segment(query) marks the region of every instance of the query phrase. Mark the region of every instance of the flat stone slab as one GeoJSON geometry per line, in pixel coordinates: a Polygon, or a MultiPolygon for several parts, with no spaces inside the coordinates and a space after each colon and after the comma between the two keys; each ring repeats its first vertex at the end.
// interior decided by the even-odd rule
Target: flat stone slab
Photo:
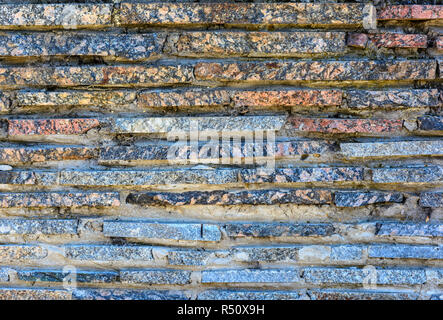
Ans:
{"type": "Polygon", "coordinates": [[[71,300],[71,293],[66,290],[55,289],[37,288],[0,288],[0,300],[71,300]]]}
{"type": "Polygon", "coordinates": [[[401,89],[390,89],[381,91],[375,90],[351,90],[346,92],[347,103],[349,108],[397,108],[406,107],[415,108],[440,106],[441,104],[439,99],[440,93],[437,89],[407,89],[409,90],[401,89]]]}
{"type": "Polygon", "coordinates": [[[393,292],[389,291],[358,290],[334,289],[329,289],[315,290],[313,289],[308,291],[312,301],[313,300],[378,300],[416,300],[419,298],[419,294],[415,293],[393,292]]]}
{"type": "Polygon", "coordinates": [[[218,225],[183,223],[154,223],[145,221],[117,220],[119,221],[105,220],[103,226],[103,232],[105,236],[131,238],[160,239],[172,240],[207,241],[218,241],[221,239],[221,235],[218,225]]]}
{"type": "Polygon", "coordinates": [[[373,245],[369,247],[368,254],[369,258],[377,258],[400,259],[443,259],[443,248],[440,246],[426,246],[410,245],[395,244],[391,245],[373,245]]]}
{"type": "Polygon", "coordinates": [[[18,279],[23,281],[32,282],[63,282],[67,279],[71,279],[76,281],[80,283],[112,283],[118,280],[119,273],[112,271],[81,270],[77,270],[74,272],[65,272],[62,270],[51,270],[38,269],[34,270],[16,270],[18,279]]]}
{"type": "Polygon", "coordinates": [[[299,269],[241,269],[237,270],[206,270],[202,271],[202,283],[292,283],[300,281],[299,273],[299,269]]]}
{"type": "Polygon", "coordinates": [[[377,11],[377,19],[380,20],[428,20],[443,19],[443,14],[441,6],[437,5],[422,5],[419,4],[415,5],[399,5],[387,6],[377,11]]]}
{"type": "Polygon", "coordinates": [[[377,224],[376,236],[386,236],[397,237],[443,237],[443,224],[439,223],[409,223],[381,222],[377,224]]]}
{"type": "Polygon", "coordinates": [[[11,185],[33,185],[52,186],[57,184],[57,172],[41,171],[0,171],[0,184],[11,185]]]}
{"type": "Polygon", "coordinates": [[[418,167],[388,168],[372,169],[373,175],[372,180],[376,183],[439,183],[443,182],[443,168],[436,166],[432,166],[428,167],[418,167]]]}
{"type": "Polygon", "coordinates": [[[244,223],[236,223],[224,225],[223,229],[228,237],[235,238],[245,238],[243,237],[262,238],[287,237],[325,237],[334,235],[336,232],[335,227],[331,224],[319,224],[275,223],[252,223],[248,224],[244,223]]]}
{"type": "Polygon", "coordinates": [[[91,129],[99,127],[100,123],[98,119],[53,119],[31,120],[24,119],[16,120],[8,120],[8,135],[11,136],[34,135],[77,135],[86,133],[91,129]]]}
{"type": "Polygon", "coordinates": [[[74,300],[189,300],[183,293],[177,291],[167,290],[147,290],[125,289],[109,289],[105,288],[101,289],[94,289],[83,288],[77,289],[72,291],[72,296],[74,300]]]}
{"type": "Polygon", "coordinates": [[[76,235],[77,231],[78,221],[69,219],[4,219],[0,219],[0,235],[19,235],[30,234],[59,235],[76,235]]]}
{"type": "Polygon", "coordinates": [[[269,205],[286,203],[305,204],[324,204],[332,202],[332,192],[325,190],[298,190],[277,189],[273,190],[260,190],[238,191],[217,191],[203,192],[197,191],[177,193],[161,193],[157,192],[141,193],[130,193],[126,201],[131,204],[146,205],[176,205],[174,206],[201,204],[206,205],[236,205],[240,204],[255,205],[262,204],[269,205]]]}
{"type": "Polygon", "coordinates": [[[170,34],[165,48],[165,52],[171,54],[186,57],[216,57],[225,56],[230,57],[235,56],[264,57],[299,56],[303,54],[332,54],[345,53],[346,49],[345,32],[314,32],[306,31],[304,32],[196,32],[176,33],[170,34]]]}
{"type": "Polygon", "coordinates": [[[427,48],[428,39],[426,35],[416,34],[385,33],[364,34],[360,33],[349,33],[347,41],[347,45],[360,48],[372,47],[397,48],[427,48]]]}
{"type": "Polygon", "coordinates": [[[384,158],[393,157],[422,156],[439,156],[443,155],[443,141],[438,140],[436,141],[404,141],[382,142],[356,143],[341,143],[340,148],[343,155],[348,158],[373,158],[380,157],[384,158]]]}
{"type": "Polygon", "coordinates": [[[0,147],[0,163],[7,164],[28,163],[39,162],[56,161],[87,160],[97,158],[98,153],[97,149],[88,147],[78,146],[80,147],[72,146],[45,146],[41,147],[37,146],[30,147],[14,146],[9,147],[0,147]]]}
{"type": "Polygon", "coordinates": [[[189,284],[191,281],[191,271],[179,270],[121,270],[120,273],[120,278],[122,283],[137,284],[179,284],[177,285],[189,284]]]}
{"type": "Polygon", "coordinates": [[[116,207],[120,205],[120,197],[118,192],[107,192],[83,193],[77,192],[73,193],[49,192],[41,192],[37,193],[0,193],[0,208],[28,208],[33,207],[37,208],[52,207],[116,207]]]}
{"type": "Polygon", "coordinates": [[[374,17],[370,16],[372,5],[356,4],[347,4],[287,3],[172,3],[131,3],[123,2],[120,7],[117,18],[120,24],[125,26],[138,25],[220,25],[228,24],[239,25],[264,25],[268,24],[277,25],[305,26],[312,25],[358,26],[369,25],[374,17]]]}
{"type": "Polygon", "coordinates": [[[104,186],[115,186],[119,185],[126,186],[170,185],[177,184],[226,184],[238,182],[237,170],[231,170],[225,169],[217,170],[195,169],[196,170],[186,169],[160,170],[155,169],[153,170],[129,170],[85,171],[60,171],[59,183],[63,185],[104,186]]]}
{"type": "Polygon", "coordinates": [[[205,291],[198,294],[197,300],[300,300],[302,297],[302,293],[298,291],[283,291],[279,290],[277,291],[271,290],[267,291],[253,290],[208,290],[210,291],[205,291]]]}
{"type": "Polygon", "coordinates": [[[363,181],[363,168],[353,167],[349,167],[325,168],[321,167],[319,168],[277,168],[273,170],[261,169],[242,169],[240,173],[242,181],[248,183],[294,183],[317,182],[334,182],[357,181],[363,181]]]}
{"type": "Polygon", "coordinates": [[[20,262],[33,261],[42,259],[46,258],[48,254],[48,250],[42,246],[25,244],[24,245],[12,244],[2,244],[0,247],[0,262],[5,263],[20,262]]]}
{"type": "Polygon", "coordinates": [[[417,123],[418,121],[418,130],[427,131],[443,131],[443,117],[431,116],[426,116],[424,117],[419,117],[417,123]]]}
{"type": "Polygon", "coordinates": [[[148,246],[142,246],[128,245],[124,246],[112,245],[67,245],[63,247],[65,257],[71,260],[88,261],[153,261],[152,248],[148,246]]]}
{"type": "Polygon", "coordinates": [[[267,82],[274,81],[374,81],[436,79],[436,69],[437,63],[433,60],[402,60],[382,61],[376,60],[372,61],[358,60],[352,61],[301,61],[293,62],[271,61],[263,62],[259,61],[251,62],[200,62],[195,67],[195,77],[199,80],[209,80],[225,82],[240,81],[267,82]]]}
{"type": "Polygon", "coordinates": [[[420,194],[420,205],[423,207],[439,208],[443,207],[443,193],[441,192],[425,192],[420,194]]]}
{"type": "Polygon", "coordinates": [[[341,207],[359,207],[361,206],[379,203],[401,203],[403,200],[403,194],[398,192],[382,192],[372,191],[368,192],[354,191],[336,191],[334,194],[334,202],[336,206],[341,207]]]}

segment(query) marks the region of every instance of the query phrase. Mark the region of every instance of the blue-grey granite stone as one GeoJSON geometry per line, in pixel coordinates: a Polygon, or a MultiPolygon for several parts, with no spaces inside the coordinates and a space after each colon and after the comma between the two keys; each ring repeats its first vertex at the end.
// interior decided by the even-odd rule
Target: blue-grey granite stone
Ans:
{"type": "Polygon", "coordinates": [[[376,183],[439,183],[443,182],[443,168],[436,166],[432,166],[428,167],[419,167],[387,168],[381,168],[373,169],[373,176],[372,180],[376,183]]]}
{"type": "Polygon", "coordinates": [[[299,291],[269,291],[229,290],[208,290],[210,291],[205,291],[198,294],[197,300],[297,300],[301,299],[302,295],[299,291]]]}
{"type": "Polygon", "coordinates": [[[363,249],[361,246],[351,245],[341,245],[337,246],[332,246],[331,251],[331,260],[334,261],[346,261],[361,260],[362,258],[362,253],[363,249]]]}
{"type": "Polygon", "coordinates": [[[336,191],[335,194],[334,201],[337,207],[358,207],[371,204],[380,203],[388,203],[392,202],[397,203],[401,203],[403,200],[403,194],[396,192],[386,192],[372,191],[368,192],[356,191],[336,191]]]}
{"type": "Polygon", "coordinates": [[[62,282],[66,279],[71,279],[77,282],[82,283],[112,283],[118,281],[118,272],[111,271],[87,270],[77,270],[74,272],[59,270],[52,270],[37,269],[33,270],[17,270],[17,278],[23,281],[33,282],[37,281],[48,282],[62,282]]]}
{"type": "Polygon", "coordinates": [[[421,245],[415,245],[393,244],[384,244],[382,245],[373,245],[369,247],[368,254],[369,258],[387,258],[410,259],[443,259],[443,249],[441,246],[421,245]]]}
{"type": "Polygon", "coordinates": [[[162,270],[159,269],[155,270],[120,270],[120,278],[122,283],[135,284],[189,284],[191,281],[191,271],[181,270],[162,270]]]}
{"type": "Polygon", "coordinates": [[[23,234],[47,234],[45,235],[77,234],[78,221],[71,219],[0,219],[0,234],[6,235],[23,234]]]}
{"type": "Polygon", "coordinates": [[[388,236],[411,237],[443,237],[443,224],[439,223],[416,223],[408,222],[410,223],[392,222],[380,222],[376,224],[376,236],[388,236]]]}
{"type": "Polygon", "coordinates": [[[236,270],[233,269],[229,270],[204,270],[202,273],[202,283],[287,283],[298,282],[300,281],[298,269],[240,269],[236,270]]]}
{"type": "Polygon", "coordinates": [[[94,245],[82,244],[80,245],[68,245],[64,246],[64,252],[66,257],[72,260],[97,261],[148,261],[153,260],[152,252],[152,248],[148,246],[143,246],[125,245],[121,246],[115,245],[94,245]]]}
{"type": "Polygon", "coordinates": [[[145,290],[123,289],[85,289],[77,289],[73,291],[72,295],[74,300],[187,300],[188,298],[182,293],[177,291],[159,290],[145,290]]]}
{"type": "Polygon", "coordinates": [[[420,206],[424,207],[439,208],[443,207],[443,192],[425,192],[420,194],[420,206]]]}

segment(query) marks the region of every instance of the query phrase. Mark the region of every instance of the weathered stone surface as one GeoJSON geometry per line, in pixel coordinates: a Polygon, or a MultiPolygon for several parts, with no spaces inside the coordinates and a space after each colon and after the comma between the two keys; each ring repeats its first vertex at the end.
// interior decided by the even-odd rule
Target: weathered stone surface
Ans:
{"type": "Polygon", "coordinates": [[[73,193],[49,192],[41,192],[37,193],[0,193],[0,208],[17,208],[34,207],[38,208],[49,207],[80,207],[84,206],[89,207],[112,207],[120,205],[119,193],[115,192],[106,192],[84,193],[77,192],[73,193]]]}
{"type": "Polygon", "coordinates": [[[443,207],[443,193],[441,192],[426,192],[420,194],[420,205],[424,207],[438,208],[443,207]]]}
{"type": "Polygon", "coordinates": [[[366,81],[403,80],[435,79],[436,73],[436,62],[433,60],[408,60],[376,61],[355,60],[351,61],[311,61],[283,62],[279,61],[255,62],[204,62],[198,63],[195,67],[195,75],[198,80],[213,80],[226,82],[235,81],[251,81],[255,82],[266,81],[366,81]]]}
{"type": "Polygon", "coordinates": [[[5,113],[9,112],[11,105],[12,102],[10,93],[2,92],[0,90],[0,113],[5,113]]]}
{"type": "Polygon", "coordinates": [[[392,6],[388,6],[379,10],[378,9],[377,19],[380,20],[426,20],[443,19],[443,6],[439,5],[396,5],[392,6]]]}
{"type": "Polygon", "coordinates": [[[164,133],[177,132],[202,131],[210,131],[225,132],[229,131],[238,132],[260,130],[272,130],[276,131],[280,129],[286,120],[286,116],[245,116],[243,117],[169,117],[147,118],[121,118],[115,119],[112,125],[112,131],[118,133],[164,133]]]}
{"type": "Polygon", "coordinates": [[[56,184],[57,172],[29,171],[0,171],[0,184],[21,185],[36,185],[51,186],[56,184]]]}
{"type": "Polygon", "coordinates": [[[403,120],[373,119],[340,119],[318,118],[305,118],[291,117],[289,120],[291,130],[298,132],[306,132],[332,134],[334,133],[349,134],[394,134],[402,130],[403,120]]]}
{"type": "Polygon", "coordinates": [[[67,147],[53,146],[42,146],[44,147],[36,146],[30,147],[14,146],[9,147],[0,147],[0,163],[7,164],[12,164],[34,162],[59,161],[80,160],[86,160],[96,158],[98,153],[96,148],[87,147],[65,146],[67,147]]]}
{"type": "Polygon", "coordinates": [[[418,128],[419,130],[428,131],[443,131],[443,117],[429,116],[425,116],[427,117],[419,117],[418,120],[418,128]]]}
{"type": "Polygon", "coordinates": [[[226,233],[228,237],[235,238],[251,237],[256,238],[292,237],[313,237],[317,236],[320,237],[331,236],[337,233],[332,224],[307,224],[285,223],[254,223],[246,224],[236,223],[234,224],[228,224],[223,227],[223,229],[226,233]]]}
{"type": "Polygon", "coordinates": [[[436,141],[420,141],[414,140],[412,141],[403,141],[381,142],[355,143],[341,143],[340,146],[341,151],[346,158],[371,158],[380,157],[384,158],[393,157],[428,156],[434,156],[443,155],[443,141],[438,140],[436,141]]]}
{"type": "Polygon", "coordinates": [[[229,105],[231,100],[231,91],[225,90],[183,89],[173,89],[171,90],[161,90],[143,91],[138,96],[138,105],[142,107],[150,107],[154,108],[167,107],[192,107],[196,106],[200,107],[205,106],[216,106],[229,105]]]}
{"type": "Polygon", "coordinates": [[[150,284],[189,284],[191,281],[191,271],[179,270],[121,270],[120,273],[120,278],[122,283],[139,284],[137,283],[150,284]]]}
{"type": "Polygon", "coordinates": [[[443,251],[441,246],[421,246],[411,245],[392,244],[388,245],[373,245],[369,247],[368,254],[369,258],[379,258],[402,259],[443,259],[443,251]]]}
{"type": "Polygon", "coordinates": [[[168,38],[168,43],[164,50],[171,54],[185,57],[194,56],[200,57],[239,56],[258,57],[279,56],[299,56],[302,54],[325,54],[330,53],[335,54],[344,53],[346,48],[345,32],[188,32],[177,34],[170,34],[168,38]]]}
{"type": "Polygon", "coordinates": [[[8,270],[5,268],[0,268],[0,282],[5,282],[9,281],[9,277],[8,270]]]}
{"type": "Polygon", "coordinates": [[[22,28],[37,29],[60,28],[70,29],[81,28],[89,28],[106,27],[111,25],[112,4],[19,4],[0,4],[0,29],[9,29],[22,28]]]}
{"type": "Polygon", "coordinates": [[[0,219],[0,234],[3,235],[31,234],[59,235],[65,234],[69,234],[73,235],[77,234],[77,228],[78,220],[58,219],[0,219]]]}
{"type": "Polygon", "coordinates": [[[71,300],[71,293],[66,290],[55,289],[37,288],[12,288],[0,288],[0,300],[71,300]]]}
{"type": "Polygon", "coordinates": [[[443,224],[439,223],[411,223],[382,222],[377,223],[376,236],[410,237],[443,237],[443,224]]]}
{"type": "Polygon", "coordinates": [[[428,167],[390,168],[373,169],[373,175],[372,180],[376,183],[439,183],[443,181],[443,168],[436,166],[432,166],[428,167]]]}
{"type": "Polygon", "coordinates": [[[102,66],[89,65],[83,66],[58,66],[52,67],[48,66],[34,67],[0,67],[0,86],[15,87],[19,88],[33,86],[55,86],[59,87],[82,86],[157,86],[182,83],[190,83],[193,79],[193,67],[189,65],[164,65],[153,64],[149,65],[136,65],[102,66]]]}
{"type": "Polygon", "coordinates": [[[119,220],[115,221],[111,220],[105,220],[103,226],[103,232],[105,236],[116,237],[138,238],[153,239],[186,240],[209,241],[218,241],[221,239],[221,235],[218,225],[202,224],[180,223],[158,223],[146,221],[119,220]]]}
{"type": "Polygon", "coordinates": [[[71,34],[39,33],[34,33],[30,34],[24,33],[0,34],[0,42],[5,43],[0,49],[0,56],[7,57],[27,57],[62,56],[90,56],[113,57],[131,60],[144,60],[155,57],[159,55],[164,41],[164,36],[155,33],[143,34],[128,34],[116,35],[100,34],[96,33],[92,34],[76,33],[71,34]]]}
{"type": "MultiPolygon", "coordinates": [[[[313,268],[306,268],[302,271],[303,273],[302,277],[306,282],[318,284],[326,283],[337,284],[359,284],[363,285],[372,275],[370,269],[350,268],[315,267],[313,268]]],[[[410,284],[408,285],[422,284],[426,282],[426,275],[424,270],[420,269],[377,269],[375,272],[377,284],[385,284],[389,285],[398,284],[410,284]]]]}
{"type": "Polygon", "coordinates": [[[302,293],[295,291],[263,291],[229,290],[208,290],[210,291],[205,291],[198,294],[197,300],[298,300],[302,298],[302,293]]]}
{"type": "Polygon", "coordinates": [[[298,269],[240,269],[238,270],[206,270],[202,271],[202,283],[291,283],[300,281],[298,269]]]}
{"type": "Polygon", "coordinates": [[[172,265],[204,266],[214,264],[228,264],[232,262],[247,263],[263,263],[292,262],[296,261],[297,248],[293,247],[240,247],[220,251],[210,250],[168,250],[168,263],[172,265]]]}
{"type": "Polygon", "coordinates": [[[112,106],[127,105],[133,103],[136,99],[136,93],[131,91],[121,91],[119,90],[105,91],[27,91],[21,90],[16,93],[16,100],[18,105],[31,107],[36,106],[112,106]]]}
{"type": "Polygon", "coordinates": [[[162,290],[144,290],[122,289],[77,289],[72,292],[73,299],[78,300],[186,300],[188,299],[183,293],[174,291],[162,290]]]}
{"type": "Polygon", "coordinates": [[[149,261],[153,260],[152,252],[152,248],[147,246],[140,246],[128,245],[124,246],[112,245],[66,245],[64,248],[64,256],[69,259],[73,260],[88,261],[149,261]]]}
{"type": "Polygon", "coordinates": [[[43,259],[47,257],[48,253],[47,249],[41,246],[37,245],[28,245],[2,244],[0,247],[0,262],[4,263],[19,262],[36,260],[43,259]]]}
{"type": "Polygon", "coordinates": [[[375,47],[396,48],[427,48],[427,42],[428,40],[426,35],[416,34],[385,33],[373,34],[366,34],[352,33],[348,35],[347,41],[347,45],[362,48],[370,47],[375,46],[375,47]]]}
{"type": "Polygon", "coordinates": [[[23,281],[34,282],[62,282],[66,279],[73,279],[80,283],[109,283],[116,282],[120,273],[112,271],[84,270],[77,270],[74,272],[66,272],[62,270],[53,270],[35,269],[33,270],[17,270],[17,278],[23,281]]]}
{"type": "Polygon", "coordinates": [[[436,36],[435,43],[435,48],[439,51],[443,50],[443,36],[438,36],[437,38],[436,36]]]}
{"type": "Polygon", "coordinates": [[[223,24],[246,25],[261,25],[265,24],[280,25],[292,25],[297,26],[316,25],[359,26],[369,19],[368,15],[369,11],[363,4],[339,4],[331,3],[327,4],[301,3],[173,3],[122,3],[117,18],[121,25],[141,25],[145,24],[154,25],[200,25],[204,24],[217,25],[223,24]]]}
{"type": "Polygon", "coordinates": [[[309,290],[309,295],[312,300],[417,300],[420,296],[416,293],[392,292],[375,291],[351,290],[329,289],[324,289],[322,290],[309,290]]]}
{"type": "Polygon", "coordinates": [[[334,201],[336,206],[341,207],[358,207],[371,204],[380,203],[401,203],[403,200],[403,194],[398,192],[384,192],[372,191],[368,192],[354,191],[335,191],[334,201]]]}
{"type": "Polygon", "coordinates": [[[332,246],[331,248],[331,252],[330,257],[331,261],[350,261],[361,260],[363,257],[363,249],[361,246],[355,245],[340,245],[336,246],[332,246]]]}
{"type": "Polygon", "coordinates": [[[19,119],[21,120],[8,120],[8,135],[12,136],[27,135],[72,135],[83,134],[92,129],[97,127],[101,124],[98,119],[58,119],[36,120],[19,119]]]}
{"type": "Polygon", "coordinates": [[[346,93],[347,103],[348,107],[353,108],[384,108],[413,107],[434,107],[442,105],[439,99],[440,93],[437,89],[391,89],[383,91],[369,90],[351,90],[346,93]]]}
{"type": "Polygon", "coordinates": [[[238,170],[229,170],[225,169],[215,170],[197,169],[193,170],[187,169],[178,169],[174,170],[124,170],[90,171],[60,171],[60,185],[67,185],[102,186],[114,186],[118,185],[135,186],[186,184],[222,184],[235,183],[238,181],[237,174],[238,170]]]}
{"type": "Polygon", "coordinates": [[[331,182],[354,181],[363,181],[363,168],[354,167],[323,168],[319,168],[276,168],[275,170],[259,169],[242,169],[240,173],[242,181],[248,183],[294,183],[317,182],[331,182]]]}
{"type": "Polygon", "coordinates": [[[206,192],[202,191],[198,191],[175,193],[161,193],[157,192],[141,193],[136,194],[134,193],[128,194],[127,203],[142,205],[191,205],[195,204],[222,205],[233,205],[244,204],[253,205],[264,204],[269,205],[283,203],[310,204],[323,204],[332,202],[332,195],[330,191],[324,190],[295,190],[278,189],[274,190],[260,190],[238,191],[212,191],[206,192]]]}

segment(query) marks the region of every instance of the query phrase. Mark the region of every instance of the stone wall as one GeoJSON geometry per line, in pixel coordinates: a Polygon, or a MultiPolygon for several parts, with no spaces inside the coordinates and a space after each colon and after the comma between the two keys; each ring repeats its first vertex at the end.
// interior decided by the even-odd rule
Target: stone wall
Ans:
{"type": "Polygon", "coordinates": [[[443,6],[434,1],[350,1],[256,2],[45,1],[0,1],[0,299],[442,299],[443,251],[443,220],[443,111],[443,6]]]}

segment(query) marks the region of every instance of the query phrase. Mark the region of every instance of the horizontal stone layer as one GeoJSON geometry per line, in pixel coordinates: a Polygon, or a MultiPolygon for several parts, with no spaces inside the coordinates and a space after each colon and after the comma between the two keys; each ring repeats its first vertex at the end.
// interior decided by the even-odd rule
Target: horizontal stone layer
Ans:
{"type": "Polygon", "coordinates": [[[152,248],[147,246],[143,246],[127,245],[123,246],[115,245],[68,245],[64,246],[64,256],[69,259],[83,261],[124,261],[153,261],[152,248]]]}
{"type": "Polygon", "coordinates": [[[202,283],[292,283],[300,281],[298,269],[242,269],[240,270],[206,270],[202,271],[202,283]]]}
{"type": "Polygon", "coordinates": [[[120,278],[122,283],[137,284],[181,284],[179,285],[188,284],[191,282],[191,271],[179,270],[121,270],[120,273],[120,278]]]}
{"type": "Polygon", "coordinates": [[[162,193],[158,192],[140,193],[131,193],[127,198],[127,203],[141,205],[175,205],[175,206],[200,204],[207,205],[236,205],[240,204],[255,205],[263,204],[268,205],[287,203],[304,204],[323,204],[332,202],[332,192],[325,190],[298,190],[277,189],[273,190],[260,190],[238,191],[196,191],[176,193],[162,193]]]}
{"type": "Polygon", "coordinates": [[[142,34],[100,34],[96,33],[92,34],[75,33],[71,34],[33,33],[32,34],[20,33],[8,34],[0,35],[0,41],[5,45],[0,48],[0,57],[34,57],[57,56],[88,56],[111,57],[119,58],[127,60],[144,60],[156,57],[160,55],[165,37],[163,34],[156,33],[142,34]]]}
{"type": "Polygon", "coordinates": [[[368,192],[354,191],[338,191],[334,193],[334,202],[336,206],[341,207],[358,207],[371,204],[382,203],[401,203],[403,200],[403,194],[396,192],[382,192],[372,191],[368,192]]]}
{"type": "Polygon", "coordinates": [[[427,167],[410,167],[388,168],[380,168],[372,169],[372,181],[376,183],[422,183],[437,184],[443,182],[443,168],[436,166],[431,166],[427,167]]]}
{"type": "Polygon", "coordinates": [[[443,36],[440,36],[436,37],[435,41],[434,46],[438,51],[442,51],[443,49],[443,36]]]}
{"type": "Polygon", "coordinates": [[[66,290],[57,289],[39,288],[20,288],[4,287],[0,289],[0,300],[71,300],[71,293],[66,290]]]}
{"type": "Polygon", "coordinates": [[[247,131],[252,132],[256,130],[269,130],[276,131],[280,129],[286,120],[286,116],[255,116],[233,117],[167,117],[145,118],[118,118],[113,120],[111,131],[117,133],[167,133],[196,131],[237,132],[247,131]]]}
{"type": "Polygon", "coordinates": [[[207,106],[224,106],[224,105],[265,107],[278,106],[331,106],[340,105],[342,100],[342,92],[339,90],[329,90],[325,89],[321,90],[311,89],[285,89],[273,90],[269,89],[239,90],[210,89],[212,90],[194,89],[175,89],[171,90],[154,90],[141,92],[138,96],[138,105],[142,107],[158,108],[159,107],[184,107],[207,106]]]}
{"type": "Polygon", "coordinates": [[[0,244],[0,263],[13,263],[29,261],[34,261],[46,258],[48,254],[48,250],[42,246],[36,245],[25,244],[21,245],[17,244],[0,244]]]}
{"type": "Polygon", "coordinates": [[[329,141],[315,140],[307,140],[287,141],[271,143],[268,145],[267,141],[259,142],[242,142],[238,140],[236,141],[227,143],[201,142],[197,145],[179,144],[155,144],[140,146],[124,146],[106,147],[100,148],[99,162],[105,164],[111,164],[115,163],[122,164],[128,164],[158,161],[182,162],[188,160],[193,163],[201,162],[222,163],[232,158],[239,159],[245,158],[252,160],[254,158],[261,159],[268,158],[271,160],[275,158],[290,158],[300,156],[312,155],[316,156],[334,152],[336,148],[335,144],[329,141]]]}
{"type": "Polygon", "coordinates": [[[104,288],[98,289],[82,288],[78,288],[72,291],[72,296],[74,300],[189,300],[182,292],[166,290],[147,290],[125,289],[114,289],[104,288]]]}
{"type": "Polygon", "coordinates": [[[111,90],[113,91],[30,91],[26,91],[22,90],[17,92],[15,95],[15,101],[20,106],[28,107],[43,106],[47,107],[52,106],[114,106],[127,105],[136,101],[136,93],[131,91],[111,90]]]}
{"type": "Polygon", "coordinates": [[[291,130],[298,132],[306,132],[330,134],[334,134],[338,133],[345,134],[394,134],[399,132],[402,130],[403,122],[402,120],[375,119],[332,119],[326,118],[322,119],[314,118],[305,118],[291,117],[289,120],[291,130]]]}
{"type": "Polygon", "coordinates": [[[353,167],[341,167],[333,168],[319,167],[317,168],[276,168],[271,170],[265,169],[242,169],[240,172],[241,180],[246,183],[295,183],[318,182],[340,182],[353,181],[355,182],[362,181],[364,177],[363,168],[353,167]]]}
{"type": "Polygon", "coordinates": [[[439,100],[440,94],[439,90],[435,89],[392,89],[383,91],[373,90],[351,90],[346,93],[347,106],[350,108],[388,108],[409,107],[413,108],[424,107],[434,107],[439,106],[443,103],[439,100]]]}
{"type": "Polygon", "coordinates": [[[331,224],[308,224],[286,223],[234,223],[230,224],[224,225],[223,229],[227,236],[231,238],[267,238],[290,237],[326,237],[336,234],[336,228],[331,224]]]}
{"type": "Polygon", "coordinates": [[[277,291],[271,290],[267,291],[253,290],[207,290],[209,291],[204,291],[198,294],[197,300],[298,300],[302,298],[302,293],[298,291],[283,291],[279,290],[277,291]]]}
{"type": "Polygon", "coordinates": [[[42,146],[44,147],[36,146],[29,147],[15,146],[8,147],[0,147],[0,163],[15,165],[18,163],[26,163],[54,161],[84,160],[86,160],[97,158],[98,154],[97,149],[95,148],[80,146],[42,146]]]}
{"type": "Polygon", "coordinates": [[[418,130],[427,131],[443,131],[443,117],[431,116],[427,116],[423,117],[419,117],[418,120],[418,130]]]}
{"type": "Polygon", "coordinates": [[[0,113],[8,113],[10,110],[12,103],[12,95],[8,92],[1,92],[0,90],[0,113]]]}
{"type": "Polygon", "coordinates": [[[441,246],[425,246],[403,245],[394,244],[392,245],[373,245],[369,247],[368,254],[368,258],[408,259],[443,259],[443,251],[441,246]]]}
{"type": "Polygon", "coordinates": [[[0,171],[0,184],[21,185],[33,185],[52,186],[57,184],[57,172],[32,171],[0,171]]]}
{"type": "Polygon", "coordinates": [[[111,18],[113,6],[110,4],[0,4],[0,29],[13,29],[17,28],[24,29],[37,29],[60,28],[69,29],[106,27],[111,26],[112,22],[111,18]]]}
{"type": "Polygon", "coordinates": [[[119,23],[126,26],[149,25],[216,25],[226,24],[243,25],[283,25],[304,26],[308,25],[323,26],[329,25],[342,26],[361,26],[370,23],[373,17],[369,16],[371,5],[355,4],[334,4],[294,3],[173,3],[122,3],[118,12],[117,18],[119,23]]]}
{"type": "Polygon", "coordinates": [[[157,239],[207,241],[219,241],[221,238],[221,233],[218,225],[191,223],[160,223],[145,221],[141,221],[121,220],[117,221],[109,220],[105,220],[103,224],[103,232],[105,236],[115,237],[132,238],[157,239]]]}
{"type": "Polygon", "coordinates": [[[376,226],[376,235],[384,237],[443,237],[443,225],[440,223],[412,223],[390,222],[379,222],[376,226]]]}
{"type": "Polygon", "coordinates": [[[385,33],[374,34],[352,33],[348,35],[347,41],[347,45],[360,48],[373,47],[396,48],[427,48],[427,44],[428,40],[426,35],[416,34],[385,33]]]}
{"type": "Polygon", "coordinates": [[[29,135],[74,135],[83,134],[92,129],[97,127],[101,124],[98,119],[55,119],[31,120],[21,119],[19,120],[8,120],[8,135],[12,136],[29,135]]]}
{"type": "Polygon", "coordinates": [[[377,10],[377,20],[439,20],[443,19],[443,6],[439,5],[422,5],[418,4],[416,5],[398,5],[388,6],[382,9],[377,10]]]}
{"type": "Polygon", "coordinates": [[[312,300],[374,300],[416,300],[419,298],[419,294],[415,293],[398,292],[386,291],[363,290],[329,289],[324,289],[322,290],[309,290],[309,295],[312,300]]]}
{"type": "Polygon", "coordinates": [[[274,81],[373,81],[435,79],[436,75],[436,64],[435,60],[391,60],[381,61],[354,60],[350,61],[310,61],[284,62],[280,61],[254,62],[204,62],[198,63],[195,67],[195,77],[199,80],[211,80],[227,82],[238,81],[265,82],[274,81]]]}
{"type": "Polygon", "coordinates": [[[400,285],[404,284],[409,285],[417,285],[426,283],[426,274],[424,269],[383,269],[369,268],[365,269],[355,268],[342,268],[320,267],[313,268],[306,268],[302,270],[303,275],[302,277],[307,283],[322,284],[362,284],[375,283],[379,285],[400,285]]]}
{"type": "Polygon", "coordinates": [[[76,235],[77,231],[78,221],[69,219],[0,219],[0,235],[24,235],[28,234],[43,235],[76,235]]]}
{"type": "Polygon", "coordinates": [[[119,273],[114,271],[82,270],[75,270],[70,271],[58,270],[52,270],[38,269],[28,270],[16,270],[17,278],[22,281],[31,282],[62,282],[70,280],[80,283],[111,283],[115,282],[119,280],[119,273]]]}
{"type": "Polygon", "coordinates": [[[70,193],[66,192],[65,193],[59,192],[40,192],[36,193],[0,193],[0,208],[27,208],[32,207],[36,208],[55,207],[115,207],[120,205],[120,200],[119,193],[115,192],[102,192],[88,193],[74,192],[70,193]]]}
{"type": "Polygon", "coordinates": [[[392,157],[428,156],[439,156],[443,155],[443,141],[403,141],[381,142],[355,143],[340,143],[340,149],[345,158],[382,158],[384,159],[392,157]]]}
{"type": "Polygon", "coordinates": [[[440,208],[443,207],[443,192],[425,192],[420,194],[420,205],[424,207],[440,208]]]}
{"type": "Polygon", "coordinates": [[[345,32],[311,32],[306,32],[201,32],[191,32],[172,34],[168,35],[168,41],[164,52],[184,57],[202,57],[235,56],[261,57],[284,56],[299,56],[303,54],[343,54],[346,49],[345,32]]]}
{"type": "Polygon", "coordinates": [[[60,171],[59,184],[63,185],[84,186],[116,186],[118,185],[127,186],[171,185],[176,184],[226,184],[238,182],[237,170],[216,170],[196,169],[194,170],[186,169],[156,170],[111,170],[89,171],[60,171]]]}
{"type": "Polygon", "coordinates": [[[193,78],[193,66],[189,65],[136,65],[102,66],[89,65],[81,66],[58,66],[52,67],[48,66],[34,67],[0,67],[0,86],[23,88],[24,87],[38,87],[49,86],[64,87],[87,86],[158,86],[192,82],[193,78]]]}

